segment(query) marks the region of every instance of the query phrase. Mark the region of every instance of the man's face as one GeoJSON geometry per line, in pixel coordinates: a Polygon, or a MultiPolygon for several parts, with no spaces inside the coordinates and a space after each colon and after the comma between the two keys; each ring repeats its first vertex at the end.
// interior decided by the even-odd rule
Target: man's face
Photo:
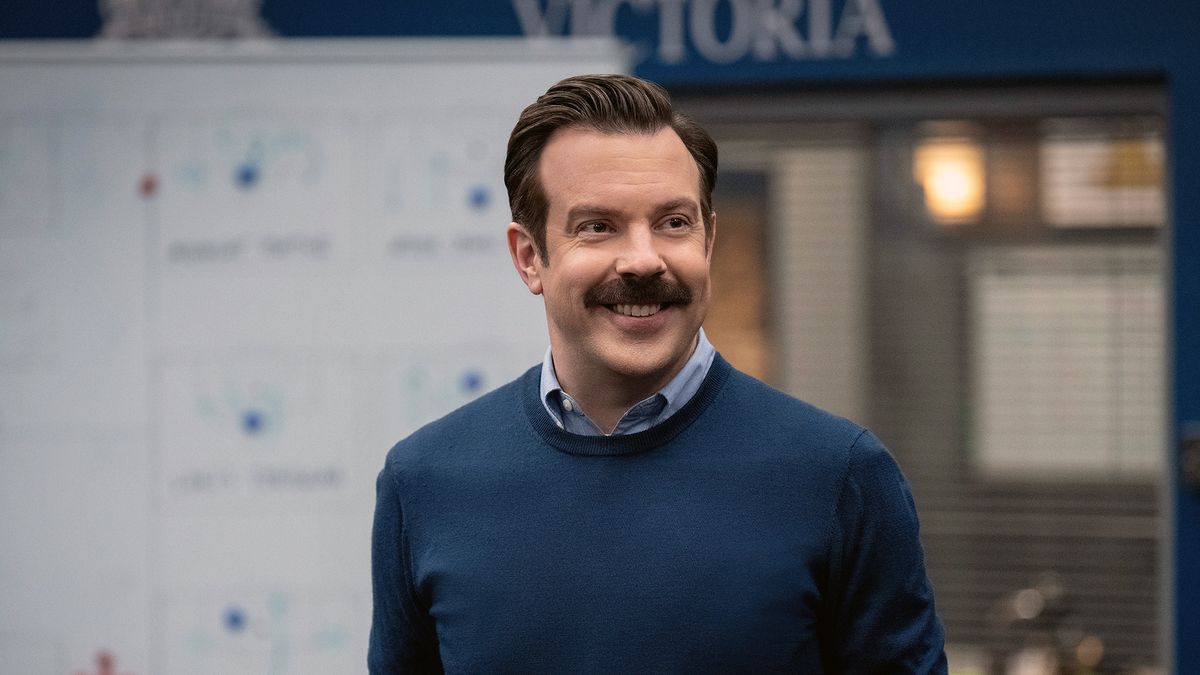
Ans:
{"type": "Polygon", "coordinates": [[[661,387],[680,369],[690,355],[710,300],[709,266],[712,247],[702,219],[698,167],[677,134],[668,127],[653,134],[606,134],[590,129],[561,129],[551,136],[541,155],[538,172],[548,203],[545,235],[548,265],[539,258],[527,233],[514,223],[509,230],[510,248],[519,271],[532,292],[543,295],[556,371],[565,388],[622,379],[653,388],[661,387]]]}

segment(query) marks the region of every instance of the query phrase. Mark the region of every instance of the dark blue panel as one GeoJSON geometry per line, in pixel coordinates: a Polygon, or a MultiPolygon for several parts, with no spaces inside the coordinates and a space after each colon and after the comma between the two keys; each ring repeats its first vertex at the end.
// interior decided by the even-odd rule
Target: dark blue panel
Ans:
{"type": "Polygon", "coordinates": [[[427,0],[408,2],[393,0],[348,0],[344,2],[330,2],[326,0],[264,0],[262,16],[278,34],[291,37],[414,36],[491,36],[520,34],[519,24],[509,2],[482,2],[478,0],[449,0],[442,2],[427,0]]]}
{"type": "Polygon", "coordinates": [[[43,0],[6,0],[0,7],[0,39],[36,39],[49,38],[66,39],[87,38],[95,36],[102,24],[98,8],[99,1],[71,0],[49,3],[43,0]]]}
{"type": "MultiPolygon", "coordinates": [[[[550,34],[575,34],[590,31],[616,35],[638,48],[640,73],[668,83],[796,79],[892,78],[919,75],[950,76],[1010,73],[1145,71],[1187,51],[1200,27],[1200,3],[1171,0],[1135,3],[1124,0],[1023,0],[1019,2],[941,0],[802,0],[794,17],[774,3],[757,0],[581,0],[346,0],[263,0],[262,17],[279,35],[293,37],[522,35],[541,22],[550,34]],[[854,16],[879,19],[889,44],[875,30],[851,30],[854,16]],[[774,32],[761,28],[764,6],[779,20],[774,32]],[[843,29],[858,39],[837,40],[843,29]],[[838,54],[837,45],[850,46],[850,54],[838,54]]],[[[93,36],[99,28],[98,0],[60,0],[50,5],[29,0],[8,0],[0,11],[0,38],[73,38],[93,36]]]]}
{"type": "MultiPolygon", "coordinates": [[[[1172,82],[1172,112],[1168,147],[1174,151],[1170,159],[1174,194],[1172,218],[1176,226],[1173,233],[1172,252],[1174,277],[1172,281],[1174,337],[1175,419],[1178,433],[1200,421],[1200,264],[1200,195],[1196,188],[1200,182],[1200,79],[1194,70],[1186,70],[1192,77],[1180,77],[1172,82]]],[[[1177,636],[1175,673],[1200,673],[1200,643],[1195,638],[1200,625],[1200,491],[1183,483],[1177,470],[1179,458],[1173,451],[1175,525],[1174,536],[1176,581],[1173,598],[1177,636]]]]}
{"type": "MultiPolygon", "coordinates": [[[[1135,3],[1112,0],[1088,2],[964,2],[953,0],[923,0],[919,2],[878,1],[895,48],[889,56],[874,55],[863,37],[852,57],[838,57],[760,60],[751,53],[727,66],[701,60],[690,42],[686,61],[670,65],[655,57],[639,65],[638,73],[670,83],[795,80],[800,79],[832,80],[925,77],[933,76],[960,77],[1001,75],[1154,72],[1193,41],[1196,27],[1200,27],[1200,4],[1176,2],[1135,3]]],[[[839,1],[831,4],[833,33],[847,4],[839,1]]]]}

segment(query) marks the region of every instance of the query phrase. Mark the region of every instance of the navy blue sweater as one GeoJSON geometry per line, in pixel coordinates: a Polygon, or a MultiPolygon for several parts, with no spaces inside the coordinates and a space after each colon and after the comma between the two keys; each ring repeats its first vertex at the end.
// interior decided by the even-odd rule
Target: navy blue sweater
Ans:
{"type": "Polygon", "coordinates": [[[422,429],[392,448],[378,480],[372,551],[374,610],[369,659],[370,673],[795,673],[946,672],[942,635],[923,561],[913,500],[898,467],[878,440],[864,429],[770,388],[730,367],[718,355],[701,389],[681,411],[654,428],[625,437],[593,437],[568,434],[553,424],[538,398],[539,368],[422,429]]]}

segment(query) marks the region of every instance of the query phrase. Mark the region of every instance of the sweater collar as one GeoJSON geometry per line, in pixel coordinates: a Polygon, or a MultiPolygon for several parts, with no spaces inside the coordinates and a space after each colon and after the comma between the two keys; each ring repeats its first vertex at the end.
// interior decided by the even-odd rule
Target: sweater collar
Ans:
{"type": "Polygon", "coordinates": [[[710,368],[699,388],[683,408],[661,423],[643,431],[619,436],[588,436],[571,433],[559,428],[547,413],[540,395],[541,369],[536,367],[529,370],[522,379],[520,394],[525,415],[532,429],[547,443],[565,453],[584,456],[614,456],[638,453],[653,449],[669,441],[689,425],[715,399],[733,369],[719,354],[715,354],[710,368]]]}

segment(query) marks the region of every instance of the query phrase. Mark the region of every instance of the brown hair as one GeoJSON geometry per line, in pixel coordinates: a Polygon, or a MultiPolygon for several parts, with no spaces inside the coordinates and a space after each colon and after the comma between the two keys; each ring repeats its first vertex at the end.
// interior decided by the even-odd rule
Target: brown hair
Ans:
{"type": "Polygon", "coordinates": [[[546,244],[546,222],[548,202],[539,179],[538,166],[542,150],[554,132],[563,128],[589,128],[605,133],[652,134],[668,126],[676,132],[695,161],[700,173],[700,191],[702,216],[707,232],[711,231],[711,195],[716,181],[717,147],[710,135],[693,120],[673,110],[669,96],[664,89],[655,83],[625,75],[581,75],[565,79],[554,85],[521,113],[508,141],[504,175],[513,221],[523,226],[533,239],[543,263],[548,263],[546,244]]]}

